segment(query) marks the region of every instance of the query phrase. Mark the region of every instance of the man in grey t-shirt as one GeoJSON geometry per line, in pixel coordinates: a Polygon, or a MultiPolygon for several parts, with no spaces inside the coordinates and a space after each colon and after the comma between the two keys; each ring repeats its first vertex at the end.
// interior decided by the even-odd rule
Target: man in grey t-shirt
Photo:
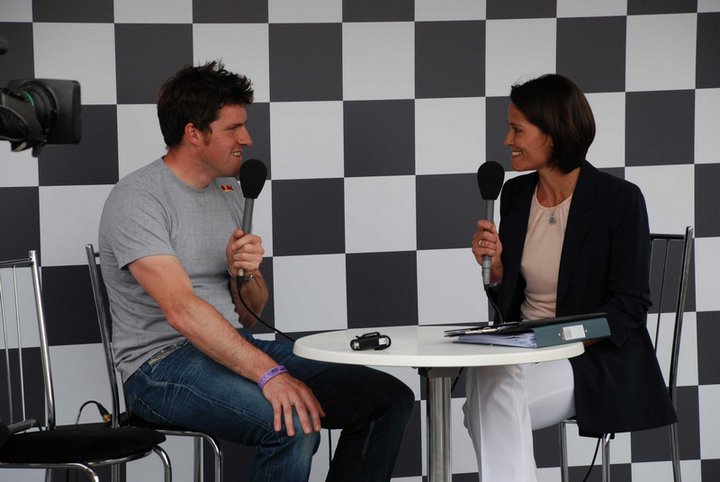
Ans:
{"type": "Polygon", "coordinates": [[[150,422],[177,425],[257,447],[250,478],[254,480],[308,480],[312,456],[317,449],[321,427],[343,429],[328,475],[328,480],[389,480],[408,417],[414,402],[413,392],[391,375],[364,367],[326,364],[296,357],[289,343],[258,340],[249,331],[255,319],[240,301],[240,295],[252,312],[260,313],[268,300],[268,290],[260,269],[264,253],[261,238],[236,228],[242,224],[242,195],[234,176],[238,175],[243,149],[253,143],[247,128],[246,105],[252,101],[252,90],[246,78],[226,71],[221,64],[212,62],[199,67],[186,67],[163,85],[158,103],[158,115],[168,154],[116,183],[106,203],[100,225],[101,264],[110,299],[114,347],[124,384],[127,408],[135,415],[150,422]],[[247,280],[237,285],[238,270],[244,271],[247,280]]]}

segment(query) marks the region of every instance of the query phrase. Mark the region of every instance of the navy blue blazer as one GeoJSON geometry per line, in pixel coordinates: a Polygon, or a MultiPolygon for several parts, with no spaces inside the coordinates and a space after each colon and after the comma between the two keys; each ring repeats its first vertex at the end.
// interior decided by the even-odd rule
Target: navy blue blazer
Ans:
{"type": "MultiPolygon", "coordinates": [[[[648,218],[644,198],[639,188],[633,184],[600,171],[586,161],[582,165],[569,213],[559,268],[556,316],[594,312],[607,312],[612,336],[586,348],[585,354],[570,359],[574,374],[576,416],[580,430],[588,433],[625,432],[664,426],[677,420],[646,327],[646,314],[651,303],[649,285],[649,252],[650,248],[648,218]]],[[[500,207],[501,217],[499,232],[503,247],[502,258],[504,273],[497,297],[504,320],[520,320],[520,307],[524,299],[525,280],[519,272],[532,198],[539,175],[534,172],[507,181],[502,190],[500,207]]]]}

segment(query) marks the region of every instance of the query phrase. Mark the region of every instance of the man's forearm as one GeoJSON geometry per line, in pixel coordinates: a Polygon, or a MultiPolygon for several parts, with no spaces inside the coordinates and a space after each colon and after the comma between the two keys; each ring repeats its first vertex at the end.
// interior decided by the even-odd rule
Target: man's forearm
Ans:
{"type": "MultiPolygon", "coordinates": [[[[257,271],[251,280],[243,282],[241,288],[242,299],[254,314],[259,316],[262,312],[267,302],[269,297],[267,285],[261,273],[257,271]]],[[[251,328],[255,325],[256,321],[255,317],[245,308],[238,295],[238,289],[237,278],[232,278],[230,284],[230,288],[235,310],[239,317],[240,322],[247,328],[251,328]]]]}

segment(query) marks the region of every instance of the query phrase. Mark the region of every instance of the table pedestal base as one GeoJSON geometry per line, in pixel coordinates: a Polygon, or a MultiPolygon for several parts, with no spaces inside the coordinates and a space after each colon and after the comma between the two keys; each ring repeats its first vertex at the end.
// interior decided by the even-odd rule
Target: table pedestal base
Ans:
{"type": "Polygon", "coordinates": [[[448,482],[452,480],[451,450],[451,391],[453,379],[459,375],[460,368],[448,367],[450,368],[418,368],[419,375],[426,377],[427,399],[427,450],[428,482],[448,482]]]}

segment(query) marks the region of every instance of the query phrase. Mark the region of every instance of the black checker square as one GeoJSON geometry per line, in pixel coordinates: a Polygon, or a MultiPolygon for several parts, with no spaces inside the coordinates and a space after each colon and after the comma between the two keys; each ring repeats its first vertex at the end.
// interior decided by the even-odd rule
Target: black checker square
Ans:
{"type": "Polygon", "coordinates": [[[114,18],[114,5],[113,0],[32,0],[33,21],[38,22],[82,22],[105,23],[113,22],[114,18]]]}
{"type": "Polygon", "coordinates": [[[720,164],[697,164],[694,166],[695,172],[695,235],[698,237],[715,237],[720,236],[720,190],[717,189],[720,184],[720,164]]]}
{"type": "Polygon", "coordinates": [[[273,180],[272,188],[273,232],[273,256],[332,254],[343,253],[345,249],[344,214],[344,181],[338,177],[328,179],[292,180],[273,180]]]}
{"type": "Polygon", "coordinates": [[[552,18],[556,16],[557,12],[557,0],[514,0],[510,2],[505,0],[487,0],[486,4],[487,14],[486,12],[487,19],[512,19],[545,18],[552,18]]]}
{"type": "Polygon", "coordinates": [[[113,184],[118,181],[118,158],[117,109],[116,105],[84,105],[81,112],[82,136],[80,144],[53,145],[47,146],[42,150],[39,160],[39,180],[41,186],[80,185],[113,184]]]}
{"type": "Polygon", "coordinates": [[[675,91],[640,92],[626,92],[626,166],[672,165],[679,164],[692,164],[694,157],[694,141],[695,97],[693,90],[677,90],[675,91]],[[676,119],[668,123],[667,119],[676,119]]]}
{"type": "Polygon", "coordinates": [[[712,13],[698,13],[697,19],[696,85],[697,88],[716,88],[720,87],[720,61],[718,61],[720,54],[720,12],[712,13]]]}
{"type": "Polygon", "coordinates": [[[342,0],[343,22],[379,22],[402,21],[410,21],[414,20],[414,0],[342,0]]]}
{"type": "MultiPolygon", "coordinates": [[[[700,459],[698,396],[697,386],[691,387],[678,387],[678,422],[680,458],[684,460],[700,459]]],[[[671,460],[670,426],[665,426],[652,429],[633,432],[631,434],[631,458],[633,462],[650,462],[671,460]]]]}
{"type": "Polygon", "coordinates": [[[641,15],[662,14],[685,13],[693,13],[697,11],[697,6],[698,0],[628,0],[627,5],[627,11],[628,15],[641,15]]]}
{"type": "Polygon", "coordinates": [[[272,101],[313,101],[342,100],[342,24],[269,24],[269,49],[270,97],[272,101]]]}
{"type": "Polygon", "coordinates": [[[373,328],[383,326],[418,325],[417,260],[414,251],[350,254],[346,255],[348,328],[373,328]]]}
{"type": "Polygon", "coordinates": [[[720,351],[717,347],[717,340],[720,340],[720,311],[705,311],[696,313],[697,322],[698,380],[700,385],[705,385],[720,384],[720,351]]]}
{"type": "Polygon", "coordinates": [[[29,250],[40,251],[40,229],[39,196],[38,187],[0,187],[0,209],[2,213],[2,234],[0,234],[0,259],[5,260],[22,258],[27,256],[29,250]]]}
{"type": "Polygon", "coordinates": [[[375,101],[347,101],[343,103],[344,135],[344,151],[345,175],[350,177],[368,176],[409,175],[415,174],[415,124],[413,100],[379,100],[375,101]]]}
{"type": "Polygon", "coordinates": [[[417,176],[416,180],[417,240],[418,249],[443,249],[468,247],[473,233],[476,229],[476,221],[485,217],[485,202],[480,195],[476,173],[469,174],[428,175],[417,176]]]}
{"type": "Polygon", "coordinates": [[[156,104],[160,86],[182,67],[193,63],[192,24],[115,24],[115,31],[117,101],[121,104],[156,104]]]}
{"type": "Polygon", "coordinates": [[[20,357],[16,347],[7,351],[7,359],[3,348],[3,355],[0,359],[0,382],[0,420],[20,420],[19,414],[24,413],[26,419],[45,420],[46,415],[45,406],[45,398],[42,379],[43,370],[39,347],[29,347],[22,351],[23,380],[20,379],[20,373],[19,369],[20,357]],[[20,395],[16,392],[23,383],[26,396],[26,412],[22,411],[20,395]],[[7,392],[8,388],[14,390],[12,410],[15,417],[10,416],[9,398],[7,392]],[[8,360],[10,368],[10,381],[7,380],[8,360]]]}
{"type": "Polygon", "coordinates": [[[193,19],[195,23],[263,23],[268,21],[268,0],[233,0],[232,2],[224,0],[193,0],[193,19]]]}
{"type": "MultiPolygon", "coordinates": [[[[596,464],[592,469],[589,477],[585,478],[590,468],[589,466],[577,466],[569,467],[569,481],[576,481],[599,482],[602,480],[600,467],[596,464]]],[[[610,479],[613,482],[633,482],[632,475],[632,465],[629,463],[613,464],[611,458],[610,479]]],[[[591,460],[593,454],[588,454],[588,465],[591,460]]],[[[611,451],[612,449],[612,441],[611,443],[611,451]]]]}
{"type": "Polygon", "coordinates": [[[538,468],[551,467],[558,467],[560,464],[560,442],[558,425],[554,425],[546,428],[533,431],[533,445],[536,464],[538,468]]]}
{"type": "Polygon", "coordinates": [[[31,23],[22,23],[0,22],[0,34],[7,42],[7,52],[0,57],[0,86],[5,87],[9,80],[34,78],[33,45],[33,28],[31,23]]]}
{"type": "Polygon", "coordinates": [[[73,266],[46,266],[42,267],[43,295],[48,341],[51,346],[97,343],[101,341],[87,265],[75,265],[73,266]]]}
{"type": "Polygon", "coordinates": [[[573,80],[585,93],[600,92],[623,92],[625,87],[626,39],[626,17],[562,18],[557,20],[557,73],[564,75],[573,80]]]}
{"type": "Polygon", "coordinates": [[[701,461],[701,481],[715,481],[720,480],[720,459],[705,459],[701,461]]]}
{"type": "Polygon", "coordinates": [[[455,21],[451,22],[416,22],[415,27],[415,98],[467,97],[483,96],[485,84],[485,23],[481,21],[455,21]]]}
{"type": "MultiPolygon", "coordinates": [[[[486,151],[484,160],[498,162],[502,164],[506,171],[511,170],[510,161],[510,151],[508,147],[504,145],[504,139],[508,130],[507,118],[510,99],[504,96],[502,97],[486,97],[486,104],[485,121],[486,129],[486,151]]],[[[478,162],[478,167],[482,163],[478,162]]]]}
{"type": "Polygon", "coordinates": [[[269,103],[266,102],[262,103],[253,103],[247,106],[246,109],[248,116],[247,126],[253,141],[253,144],[243,150],[243,159],[250,159],[255,158],[261,160],[266,166],[268,173],[268,179],[271,178],[271,145],[270,112],[269,103]]]}

